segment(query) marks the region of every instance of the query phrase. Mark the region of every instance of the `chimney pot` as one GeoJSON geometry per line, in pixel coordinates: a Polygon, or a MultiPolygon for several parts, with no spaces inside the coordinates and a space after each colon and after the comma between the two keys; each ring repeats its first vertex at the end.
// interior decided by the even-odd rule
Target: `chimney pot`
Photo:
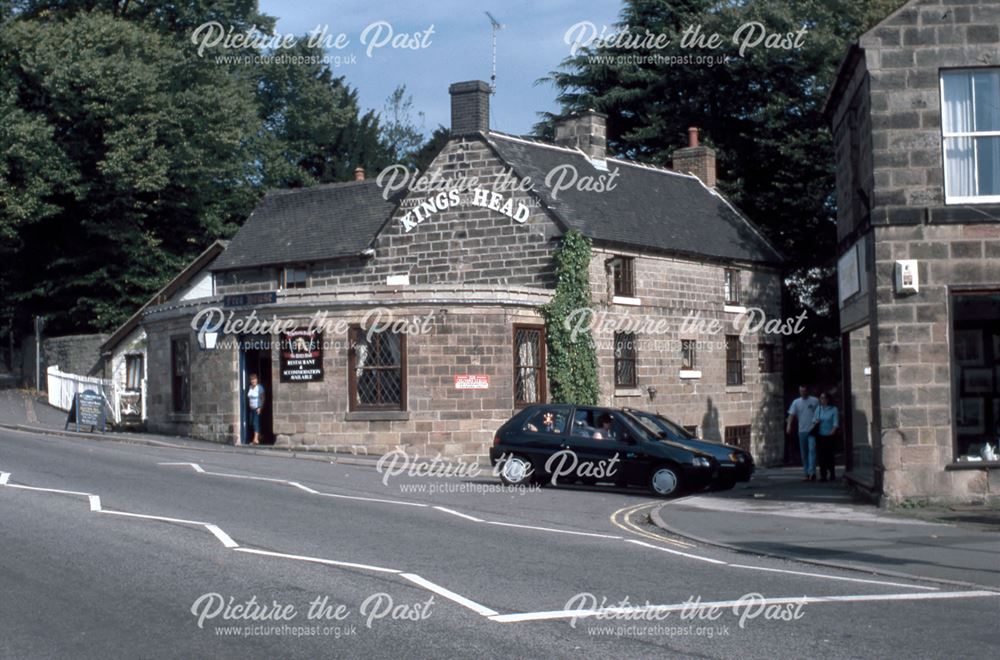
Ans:
{"type": "Polygon", "coordinates": [[[359,166],[355,168],[354,173],[354,181],[365,181],[365,169],[359,166]]]}
{"type": "Polygon", "coordinates": [[[693,126],[688,128],[688,147],[699,147],[699,129],[693,126]]]}
{"type": "Polygon", "coordinates": [[[452,84],[449,88],[449,93],[451,97],[451,134],[456,135],[489,131],[489,99],[491,92],[489,85],[483,81],[467,81],[452,84]]]}

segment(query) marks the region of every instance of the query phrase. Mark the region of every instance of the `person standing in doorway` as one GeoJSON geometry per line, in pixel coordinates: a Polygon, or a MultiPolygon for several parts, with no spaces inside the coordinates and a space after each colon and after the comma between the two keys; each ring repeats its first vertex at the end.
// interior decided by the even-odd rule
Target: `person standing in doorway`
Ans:
{"type": "Polygon", "coordinates": [[[265,398],[265,389],[258,381],[258,377],[256,373],[251,373],[249,378],[250,382],[250,386],[247,393],[249,424],[253,431],[252,445],[260,445],[261,416],[265,398]]]}
{"type": "Polygon", "coordinates": [[[793,417],[797,422],[797,427],[800,451],[804,470],[804,481],[815,481],[816,441],[813,431],[814,421],[819,403],[817,399],[809,395],[807,386],[801,385],[799,389],[799,397],[793,401],[789,409],[786,427],[786,432],[790,434],[793,432],[793,417]]]}
{"type": "Polygon", "coordinates": [[[839,426],[838,408],[830,404],[829,395],[824,392],[820,395],[819,404],[814,417],[814,427],[816,435],[816,442],[820,476],[820,481],[835,481],[835,468],[834,464],[836,433],[839,426]]]}

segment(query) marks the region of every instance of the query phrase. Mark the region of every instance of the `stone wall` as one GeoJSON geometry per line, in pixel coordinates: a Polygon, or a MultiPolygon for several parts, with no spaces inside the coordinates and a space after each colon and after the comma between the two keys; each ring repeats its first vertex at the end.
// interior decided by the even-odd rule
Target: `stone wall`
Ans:
{"type": "Polygon", "coordinates": [[[597,248],[590,265],[592,297],[598,320],[595,336],[598,352],[601,404],[658,411],[683,425],[696,427],[703,438],[724,440],[726,427],[751,425],[751,448],[758,463],[773,464],[782,461],[784,450],[783,417],[785,408],[782,373],[783,335],[756,331],[747,333],[742,342],[744,385],[727,387],[725,335],[739,335],[748,320],[762,318],[748,310],[758,307],[769,321],[781,319],[781,276],[776,271],[743,264],[740,269],[743,306],[748,312],[725,311],[723,263],[686,261],[649,253],[597,248]],[[637,388],[616,389],[614,385],[614,327],[626,330],[629,326],[652,329],[653,333],[637,332],[637,388]],[[634,257],[636,305],[614,302],[612,278],[605,265],[609,258],[620,255],[634,257]],[[698,378],[681,378],[681,340],[696,340],[698,378]],[[762,343],[772,344],[775,358],[774,372],[765,374],[760,371],[758,346],[762,343]],[[721,324],[717,334],[681,329],[687,316],[721,324]],[[603,319],[607,319],[608,327],[602,330],[603,319]],[[650,386],[657,392],[650,397],[650,386]]]}
{"type": "Polygon", "coordinates": [[[858,238],[868,237],[874,252],[873,276],[873,295],[848,301],[844,331],[857,333],[869,323],[873,348],[870,378],[856,373],[866,360],[852,354],[863,348],[850,342],[852,382],[859,383],[852,395],[871,400],[871,441],[875,474],[867,478],[888,500],[980,498],[999,491],[1000,483],[989,484],[986,470],[950,470],[954,457],[949,288],[1000,289],[1000,204],[946,204],[942,152],[941,69],[1000,66],[1000,3],[953,0],[919,0],[908,3],[861,38],[845,65],[831,113],[837,153],[838,231],[842,249],[858,238]],[[895,260],[917,259],[920,279],[920,293],[903,295],[894,289],[895,260]],[[866,183],[869,158],[872,165],[871,194],[859,195],[858,182],[866,183]],[[851,157],[852,144],[861,144],[861,159],[851,157]]]}
{"type": "MultiPolygon", "coordinates": [[[[534,308],[546,300],[547,295],[511,292],[512,305],[464,305],[459,301],[434,305],[386,306],[394,319],[428,319],[426,333],[406,334],[406,410],[387,413],[349,410],[348,367],[349,336],[332,332],[340,321],[345,326],[363,323],[368,309],[349,308],[332,300],[314,300],[315,308],[326,311],[329,331],[324,336],[323,381],[309,383],[279,382],[279,352],[273,348],[271,392],[273,428],[279,445],[304,445],[330,450],[380,454],[400,446],[417,455],[430,456],[437,453],[476,459],[486,455],[496,429],[513,414],[513,324],[544,325],[534,308]],[[485,390],[455,389],[454,375],[487,374],[490,386],[485,390]]],[[[150,373],[170,374],[169,347],[172,336],[189,335],[192,359],[191,414],[173,414],[169,377],[148,381],[150,428],[163,432],[188,434],[210,440],[233,443],[239,434],[238,352],[233,337],[223,337],[215,351],[201,351],[188,324],[190,317],[174,314],[175,318],[162,321],[148,320],[150,373]]],[[[307,312],[278,313],[279,318],[296,320],[296,325],[307,326],[311,315],[307,312]]],[[[467,296],[486,295],[484,291],[468,291],[467,296]]]]}
{"type": "Polygon", "coordinates": [[[980,285],[986,288],[1000,288],[1000,223],[991,225],[888,227],[876,229],[877,339],[881,442],[884,494],[893,501],[910,497],[970,497],[987,493],[985,471],[949,471],[941,469],[954,461],[951,357],[948,300],[949,287],[960,285],[980,285]],[[896,259],[919,259],[920,293],[897,297],[894,287],[894,263],[896,259]]]}
{"type": "MultiPolygon", "coordinates": [[[[47,367],[57,365],[62,372],[88,376],[101,376],[101,366],[100,345],[109,338],[107,334],[90,334],[58,337],[43,337],[41,344],[41,368],[42,388],[45,388],[45,374],[47,367]]],[[[21,355],[24,386],[31,388],[36,387],[35,378],[35,345],[34,336],[29,336],[22,341],[21,355]]]]}

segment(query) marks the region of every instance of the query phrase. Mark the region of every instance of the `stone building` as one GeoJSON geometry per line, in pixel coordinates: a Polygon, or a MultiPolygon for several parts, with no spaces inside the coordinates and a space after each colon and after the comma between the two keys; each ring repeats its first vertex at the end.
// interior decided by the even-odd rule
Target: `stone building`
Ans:
{"type": "Polygon", "coordinates": [[[912,498],[965,499],[995,496],[1000,489],[999,462],[986,460],[985,444],[996,445],[1000,431],[1000,2],[912,0],[865,34],[847,52],[826,107],[836,145],[840,302],[845,363],[846,425],[849,478],[892,501],[912,498]]]}
{"type": "Polygon", "coordinates": [[[488,126],[490,89],[483,81],[452,84],[452,137],[418,180],[401,181],[398,168],[367,179],[359,167],[355,181],[268,193],[213,265],[217,295],[209,300],[183,301],[146,310],[142,322],[149,339],[149,367],[148,408],[150,428],[231,443],[246,438],[244,396],[249,372],[257,372],[268,393],[263,415],[264,438],[283,445],[380,454],[401,445],[420,455],[484,456],[497,428],[521,406],[548,400],[545,323],[539,309],[552,298],[555,286],[553,255],[566,231],[576,229],[594,242],[590,274],[602,404],[660,411],[709,438],[727,439],[752,449],[760,463],[779,461],[783,451],[782,336],[761,331],[758,317],[780,317],[782,256],[715,189],[715,154],[692,133],[688,146],[678,151],[679,172],[608,157],[605,151],[605,116],[591,111],[559,123],[555,144],[493,132],[488,126]],[[213,323],[224,315],[229,326],[213,323]]]}
{"type": "Polygon", "coordinates": [[[188,301],[209,298],[215,295],[214,276],[209,267],[225,248],[226,241],[215,241],[154,295],[135,313],[123,323],[100,345],[101,367],[102,377],[111,382],[117,394],[114,398],[120,408],[118,417],[122,426],[141,426],[146,420],[147,349],[147,335],[141,323],[144,314],[149,308],[179,301],[188,301]]]}

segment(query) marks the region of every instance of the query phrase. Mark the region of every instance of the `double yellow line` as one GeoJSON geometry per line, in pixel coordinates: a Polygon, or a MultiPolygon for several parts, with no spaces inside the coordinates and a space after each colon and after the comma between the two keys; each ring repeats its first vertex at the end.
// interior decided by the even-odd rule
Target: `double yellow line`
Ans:
{"type": "Polygon", "coordinates": [[[611,514],[610,519],[613,524],[620,529],[630,534],[641,536],[647,539],[668,543],[679,547],[688,548],[692,548],[696,547],[694,544],[687,542],[674,539],[645,530],[641,528],[632,521],[630,517],[646,509],[661,505],[663,502],[647,502],[622,508],[611,514]]]}

